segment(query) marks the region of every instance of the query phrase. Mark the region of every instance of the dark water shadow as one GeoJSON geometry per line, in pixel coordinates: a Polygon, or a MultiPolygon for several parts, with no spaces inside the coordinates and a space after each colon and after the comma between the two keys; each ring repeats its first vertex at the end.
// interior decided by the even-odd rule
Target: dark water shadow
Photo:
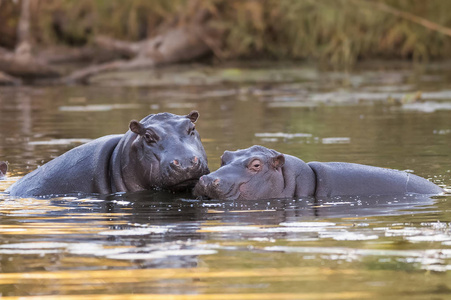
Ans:
{"type": "MultiPolygon", "coordinates": [[[[128,213],[121,218],[126,218],[128,222],[133,223],[170,224],[214,220],[229,223],[274,225],[296,219],[315,220],[334,218],[339,218],[400,215],[418,213],[425,211],[430,212],[436,208],[437,197],[429,195],[410,194],[391,196],[393,195],[354,196],[327,198],[318,199],[310,197],[294,199],[240,200],[202,200],[194,199],[190,193],[180,194],[163,191],[144,191],[140,192],[108,195],[88,198],[92,201],[98,200],[98,202],[90,202],[91,212],[106,213],[128,213]]],[[[71,213],[78,209],[85,214],[85,208],[78,202],[67,200],[55,199],[54,204],[58,206],[71,206],[71,213]]]]}

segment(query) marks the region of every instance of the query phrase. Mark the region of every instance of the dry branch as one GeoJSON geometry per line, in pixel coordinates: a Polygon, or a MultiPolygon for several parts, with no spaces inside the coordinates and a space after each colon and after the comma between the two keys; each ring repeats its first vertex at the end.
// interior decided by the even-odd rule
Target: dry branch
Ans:
{"type": "Polygon", "coordinates": [[[23,82],[20,79],[13,77],[4,73],[0,71],[0,85],[19,85],[23,82]]]}
{"type": "Polygon", "coordinates": [[[136,53],[135,57],[128,61],[124,60],[120,60],[98,65],[91,66],[84,69],[78,70],[61,80],[66,83],[82,82],[86,83],[91,76],[104,72],[112,71],[136,69],[149,68],[166,64],[183,62],[193,60],[211,52],[211,47],[204,42],[206,36],[211,36],[209,40],[217,40],[221,37],[203,25],[192,25],[183,27],[171,29],[166,32],[155,37],[142,42],[127,45],[126,42],[109,39],[102,39],[103,46],[114,51],[136,53]]]}
{"type": "Polygon", "coordinates": [[[451,36],[451,28],[446,27],[439,24],[426,19],[415,15],[411,13],[399,10],[381,2],[369,2],[365,1],[365,4],[367,4],[378,10],[383,11],[404,19],[408,20],[412,22],[420,25],[430,30],[439,32],[448,36],[451,36]]]}

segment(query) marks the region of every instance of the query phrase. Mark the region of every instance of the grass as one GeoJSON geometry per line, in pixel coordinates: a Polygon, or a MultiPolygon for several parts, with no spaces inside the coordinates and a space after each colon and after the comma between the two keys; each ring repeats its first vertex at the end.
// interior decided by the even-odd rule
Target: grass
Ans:
{"type": "MultiPolygon", "coordinates": [[[[433,0],[374,0],[370,1],[358,0],[249,0],[245,1],[233,0],[132,0],[128,1],[114,0],[47,0],[38,2],[33,11],[33,32],[37,42],[45,45],[64,44],[79,46],[89,43],[94,36],[101,34],[127,40],[140,40],[153,36],[160,30],[170,26],[181,26],[202,9],[209,10],[213,17],[211,23],[225,32],[221,55],[223,59],[252,59],[256,58],[290,60],[313,60],[334,68],[346,68],[363,59],[404,59],[419,62],[434,59],[445,59],[451,57],[451,37],[377,8],[377,3],[382,3],[401,11],[407,12],[447,27],[451,27],[451,1],[433,0]]],[[[14,1],[0,1],[0,10],[14,11],[14,1]]],[[[13,24],[18,16],[11,12],[11,16],[0,19],[0,25],[13,24]]]]}

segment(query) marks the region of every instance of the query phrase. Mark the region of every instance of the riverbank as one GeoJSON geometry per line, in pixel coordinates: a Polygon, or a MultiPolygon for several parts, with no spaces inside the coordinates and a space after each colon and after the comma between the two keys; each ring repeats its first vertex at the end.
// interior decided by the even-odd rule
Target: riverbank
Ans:
{"type": "MultiPolygon", "coordinates": [[[[63,82],[85,81],[90,75],[105,71],[143,67],[151,68],[157,65],[205,59],[215,63],[239,60],[288,60],[314,62],[324,68],[335,70],[349,70],[362,61],[378,59],[387,60],[395,59],[418,63],[451,58],[451,18],[448,13],[451,8],[451,3],[446,1],[403,1],[399,0],[367,1],[352,0],[260,1],[189,0],[167,1],[88,1],[31,1],[28,6],[27,18],[23,18],[23,6],[11,1],[0,1],[0,48],[0,72],[4,66],[18,65],[22,68],[33,66],[30,61],[46,72],[41,75],[34,67],[32,75],[38,78],[52,76],[63,82]],[[45,69],[44,67],[57,65],[63,61],[82,61],[94,67],[67,78],[68,72],[55,72],[54,68],[45,69]],[[22,63],[23,56],[18,56],[19,49],[33,59],[22,63]],[[28,24],[28,31],[20,35],[19,24],[28,24]],[[18,47],[24,38],[33,47],[18,47]],[[2,64],[2,56],[7,58],[2,64]],[[105,65],[108,61],[115,64],[105,65]]],[[[8,71],[3,68],[4,73],[21,78],[30,76],[30,70],[8,71]]]]}

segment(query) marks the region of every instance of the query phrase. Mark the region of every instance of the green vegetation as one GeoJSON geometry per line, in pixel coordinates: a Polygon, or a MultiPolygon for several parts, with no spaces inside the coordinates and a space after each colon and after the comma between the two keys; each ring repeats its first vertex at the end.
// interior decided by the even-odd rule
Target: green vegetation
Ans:
{"type": "MultiPolygon", "coordinates": [[[[170,26],[182,26],[202,10],[208,10],[212,16],[211,24],[225,32],[222,48],[215,52],[216,56],[223,60],[256,58],[271,59],[311,59],[332,67],[352,66],[357,60],[378,58],[387,59],[408,59],[414,61],[426,61],[432,59],[442,59],[451,57],[451,36],[433,30],[401,16],[380,9],[379,4],[387,5],[397,10],[411,14],[446,27],[451,27],[451,1],[433,0],[374,0],[370,1],[358,0],[249,0],[245,1],[233,0],[132,0],[128,1],[114,0],[48,0],[36,2],[32,11],[33,33],[36,41],[43,45],[66,44],[76,46],[87,44],[96,36],[100,34],[127,40],[140,40],[154,35],[170,26]]],[[[6,28],[5,38],[0,38],[0,46],[11,46],[11,38],[18,15],[13,13],[17,4],[10,0],[2,0],[0,4],[0,11],[9,11],[9,15],[0,14],[0,27],[6,28]]]]}
{"type": "MultiPolygon", "coordinates": [[[[229,32],[226,47],[232,57],[252,57],[262,55],[285,59],[300,59],[311,58],[333,66],[342,66],[351,65],[360,59],[371,58],[393,58],[412,59],[416,61],[450,57],[451,37],[430,30],[422,26],[377,9],[372,5],[375,1],[327,0],[270,0],[261,2],[257,1],[236,2],[236,8],[230,4],[223,17],[224,23],[229,32]]],[[[451,23],[451,17],[448,13],[451,8],[451,2],[435,0],[428,1],[406,0],[395,0],[383,2],[402,11],[406,11],[446,26],[451,23]]]]}

